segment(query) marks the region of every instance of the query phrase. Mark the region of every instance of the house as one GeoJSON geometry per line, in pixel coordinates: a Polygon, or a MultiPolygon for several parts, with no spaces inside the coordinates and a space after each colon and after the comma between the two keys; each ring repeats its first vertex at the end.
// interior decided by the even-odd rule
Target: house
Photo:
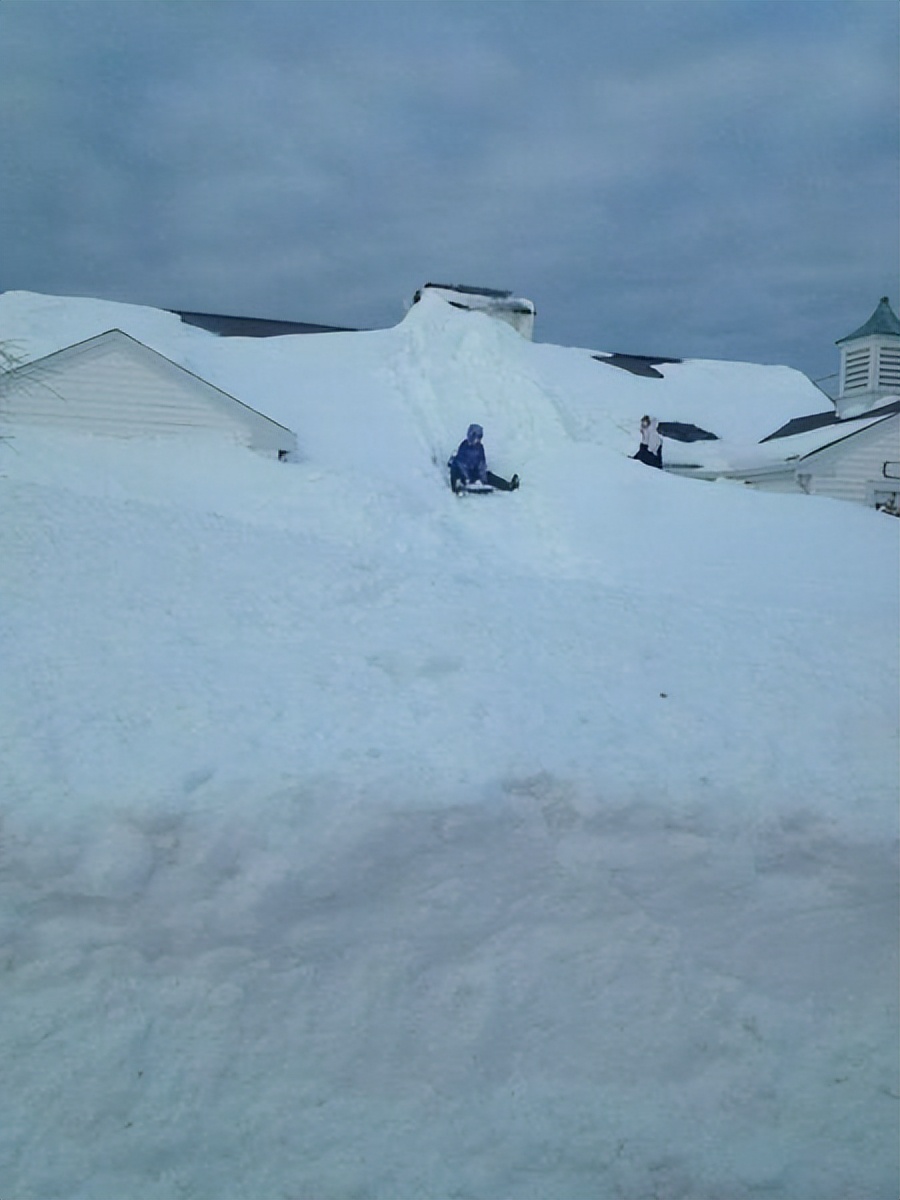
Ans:
{"type": "Polygon", "coordinates": [[[671,472],[703,479],[730,479],[762,490],[822,495],[892,511],[900,509],[900,322],[891,307],[885,296],[865,325],[836,343],[841,349],[840,389],[832,410],[795,418],[761,440],[756,446],[722,448],[693,445],[666,465],[671,472]]]}
{"type": "Polygon", "coordinates": [[[511,291],[462,285],[427,283],[417,291],[413,298],[413,304],[418,303],[426,292],[436,295],[457,309],[480,312],[505,322],[527,339],[532,341],[536,309],[532,302],[523,298],[514,297],[511,291]]]}
{"type": "Polygon", "coordinates": [[[834,414],[821,414],[818,422],[813,418],[799,418],[768,437],[760,445],[772,447],[775,456],[770,464],[739,473],[744,482],[768,490],[795,491],[828,496],[876,507],[890,506],[900,501],[900,403],[899,399],[867,413],[841,419],[834,414]]]}
{"type": "Polygon", "coordinates": [[[24,365],[0,377],[0,419],[5,424],[39,425],[125,438],[152,437],[223,436],[266,455],[284,460],[298,450],[294,433],[118,329],[113,329],[24,365]]]}
{"type": "Polygon", "coordinates": [[[789,426],[812,420],[804,417],[767,437],[757,446],[732,450],[733,463],[722,462],[722,451],[714,447],[712,456],[703,453],[707,446],[692,445],[682,450],[677,461],[666,461],[665,468],[673,473],[707,480],[728,479],[765,491],[792,492],[821,495],[890,510],[900,507],[900,399],[856,418],[835,419],[834,414],[821,414],[821,423],[791,433],[789,426]]]}
{"type": "Polygon", "coordinates": [[[803,456],[796,464],[796,481],[804,492],[857,502],[870,507],[900,512],[900,399],[875,413],[869,413],[869,419],[849,418],[841,422],[838,438],[803,456]],[[851,428],[855,420],[859,425],[858,429],[851,428]]]}

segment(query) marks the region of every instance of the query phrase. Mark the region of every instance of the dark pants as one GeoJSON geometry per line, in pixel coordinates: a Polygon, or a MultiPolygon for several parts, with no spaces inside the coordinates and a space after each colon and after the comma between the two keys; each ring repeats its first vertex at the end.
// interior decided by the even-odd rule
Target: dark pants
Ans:
{"type": "MultiPolygon", "coordinates": [[[[477,480],[469,481],[455,462],[451,461],[450,466],[450,480],[451,488],[456,492],[458,485],[469,486],[476,486],[481,482],[477,480]]],[[[497,490],[508,491],[517,490],[514,484],[488,471],[486,477],[486,484],[497,490]]]]}
{"type": "Polygon", "coordinates": [[[661,449],[654,455],[646,445],[642,444],[633,458],[650,466],[662,469],[662,460],[661,449]]]}
{"type": "Polygon", "coordinates": [[[506,491],[511,491],[516,489],[513,483],[493,474],[489,470],[487,473],[487,481],[489,485],[497,490],[506,491]]]}

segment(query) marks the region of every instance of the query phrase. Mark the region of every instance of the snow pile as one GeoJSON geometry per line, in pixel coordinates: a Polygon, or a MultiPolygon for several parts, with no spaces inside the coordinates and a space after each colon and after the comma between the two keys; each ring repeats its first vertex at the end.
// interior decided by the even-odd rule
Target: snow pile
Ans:
{"type": "MultiPolygon", "coordinates": [[[[499,453],[521,432],[516,451],[527,452],[539,427],[542,441],[593,443],[625,455],[637,450],[640,418],[646,411],[661,421],[692,423],[717,435],[720,441],[682,445],[667,439],[666,454],[716,454],[724,462],[740,457],[790,419],[822,411],[829,406],[821,391],[799,372],[786,367],[698,360],[659,365],[660,379],[642,378],[595,360],[596,351],[529,343],[501,322],[477,313],[461,313],[427,290],[395,329],[363,333],[308,335],[270,339],[220,339],[158,310],[84,299],[68,299],[17,292],[0,293],[0,328],[4,340],[28,361],[117,327],[297,432],[302,442],[337,407],[354,404],[353,420],[368,412],[384,427],[387,413],[402,403],[406,415],[415,418],[419,445],[424,435],[440,455],[458,442],[474,411],[483,413],[488,447],[499,453]]],[[[348,439],[339,437],[336,456],[348,452],[348,439]]]]}
{"type": "Polygon", "coordinates": [[[3,326],[34,356],[115,325],[297,431],[303,461],[280,465],[229,444],[125,441],[17,428],[2,450],[2,788],[3,1096],[0,1114],[0,1194],[28,1200],[289,1197],[527,1200],[609,1198],[837,1200],[896,1192],[897,526],[888,517],[837,502],[697,484],[628,461],[640,412],[704,423],[701,399],[741,436],[802,413],[794,377],[781,396],[755,394],[756,369],[732,363],[665,366],[666,380],[640,380],[591,361],[589,352],[529,344],[503,325],[425,298],[395,330],[259,341],[219,340],[148,310],[23,296],[0,297],[3,326]],[[484,424],[490,466],[523,475],[519,493],[475,501],[451,497],[440,467],[472,419],[484,424]]]}
{"type": "Polygon", "coordinates": [[[514,297],[511,291],[472,287],[464,285],[447,285],[428,283],[414,295],[413,303],[418,303],[424,295],[440,299],[458,309],[484,313],[504,322],[530,341],[533,337],[535,312],[534,302],[521,297],[514,297]]]}

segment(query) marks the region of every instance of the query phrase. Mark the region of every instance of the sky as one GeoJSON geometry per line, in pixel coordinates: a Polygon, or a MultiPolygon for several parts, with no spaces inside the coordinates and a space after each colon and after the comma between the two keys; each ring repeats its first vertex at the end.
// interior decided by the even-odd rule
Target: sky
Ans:
{"type": "Polygon", "coordinates": [[[559,0],[327,0],[184,0],[0,0],[0,289],[87,296],[162,307],[377,329],[400,321],[417,287],[428,281],[508,288],[537,305],[536,340],[609,351],[783,363],[821,380],[839,369],[835,341],[865,322],[883,294],[900,308],[900,12],[893,0],[681,0],[621,3],[559,0]]]}

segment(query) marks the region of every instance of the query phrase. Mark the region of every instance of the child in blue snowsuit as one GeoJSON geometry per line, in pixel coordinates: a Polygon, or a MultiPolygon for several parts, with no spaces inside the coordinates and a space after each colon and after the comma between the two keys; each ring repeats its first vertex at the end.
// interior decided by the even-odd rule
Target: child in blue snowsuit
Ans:
{"type": "Polygon", "coordinates": [[[487,470],[485,452],[482,444],[483,430],[479,424],[470,424],[465,440],[460,445],[456,453],[449,461],[451,489],[456,493],[463,491],[467,485],[479,484],[499,490],[512,491],[519,487],[518,475],[513,475],[512,479],[507,481],[487,470]]]}

